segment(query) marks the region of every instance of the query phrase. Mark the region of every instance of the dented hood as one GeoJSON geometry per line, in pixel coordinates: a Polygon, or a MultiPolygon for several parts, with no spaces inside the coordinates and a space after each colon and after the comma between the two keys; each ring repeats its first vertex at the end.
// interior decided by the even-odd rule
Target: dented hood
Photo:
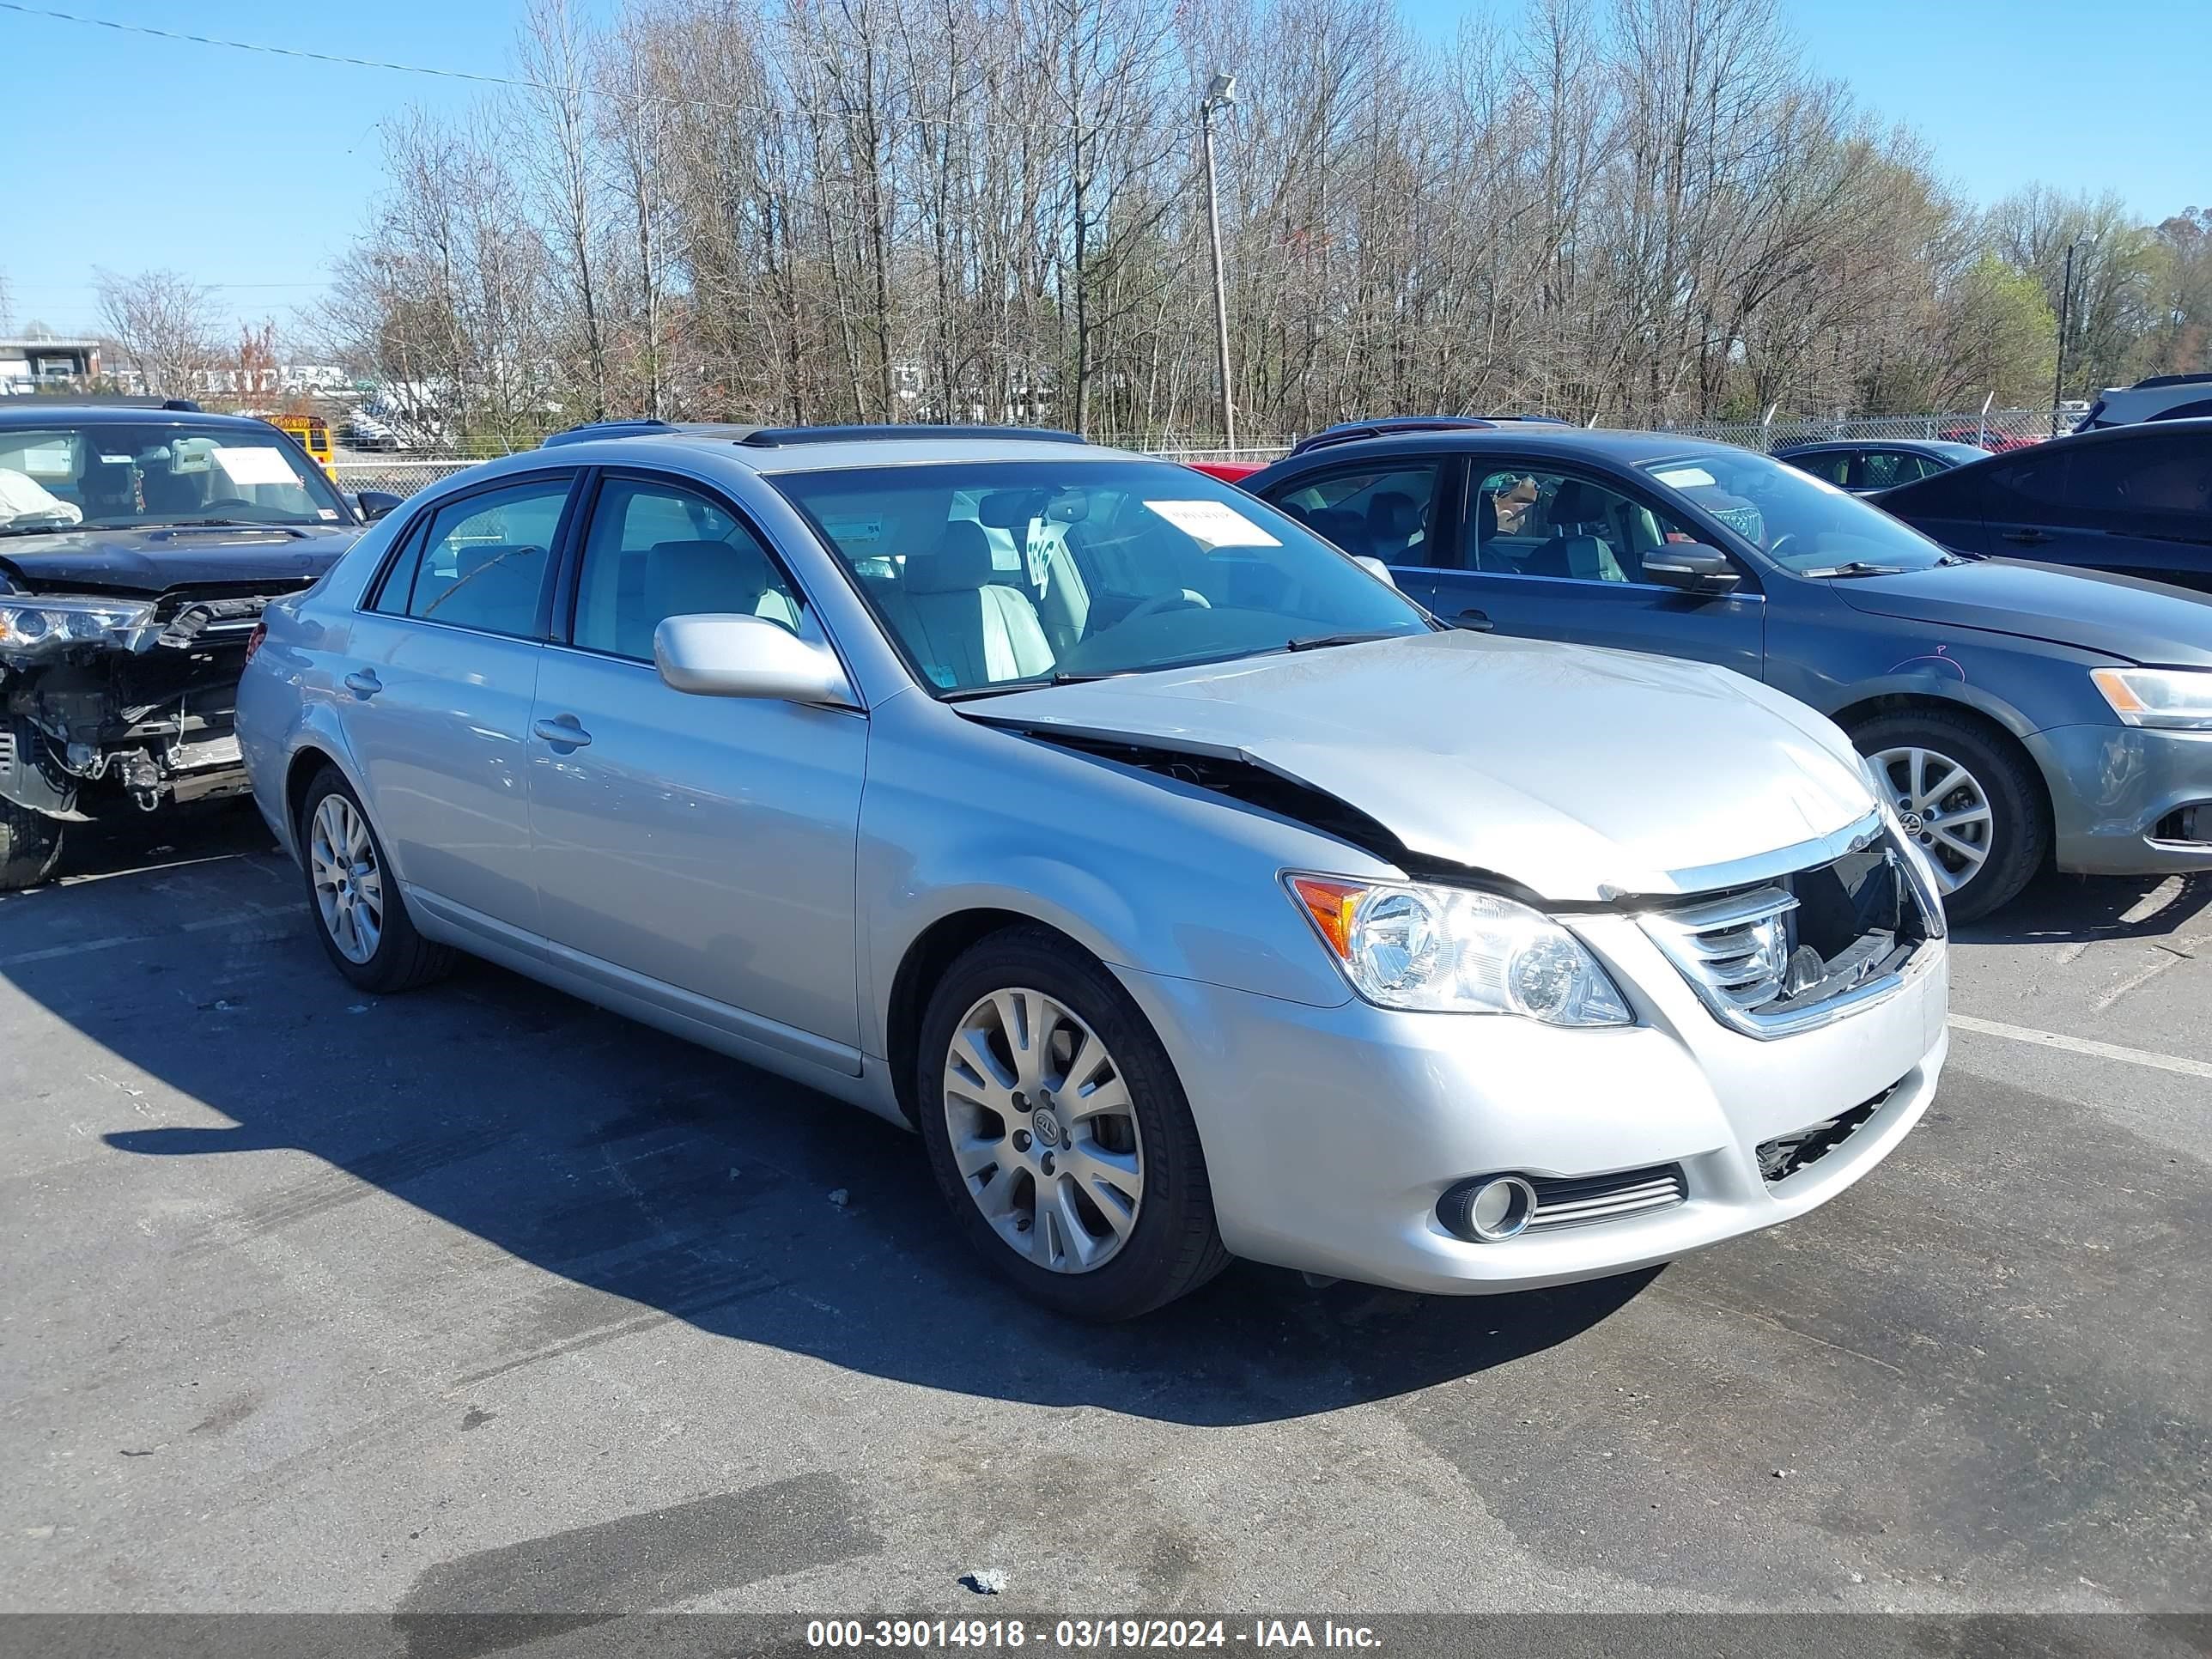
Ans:
{"type": "Polygon", "coordinates": [[[1875,809],[1846,738],[1820,714],[1741,676],[1700,663],[1453,631],[1023,691],[961,705],[963,714],[993,724],[1243,759],[1336,797],[1382,824],[1412,853],[1501,875],[1559,902],[1695,890],[1698,872],[1835,834],[1875,809]]]}
{"type": "Polygon", "coordinates": [[[157,594],[175,587],[267,582],[276,592],[290,591],[318,577],[363,532],[361,526],[163,526],[74,529],[0,538],[0,588],[39,594],[157,594]]]}

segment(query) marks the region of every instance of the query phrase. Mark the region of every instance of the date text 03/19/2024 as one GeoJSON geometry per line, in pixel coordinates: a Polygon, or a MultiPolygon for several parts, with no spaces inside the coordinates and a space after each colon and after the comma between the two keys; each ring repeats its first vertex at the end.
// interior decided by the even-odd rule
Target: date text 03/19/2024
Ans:
{"type": "Polygon", "coordinates": [[[1123,1618],[1030,1620],[1016,1618],[984,1620],[817,1620],[806,1626],[806,1644],[815,1649],[1042,1648],[1070,1651],[1244,1648],[1262,1651],[1320,1648],[1372,1650],[1382,1644],[1371,1626],[1321,1620],[1261,1618],[1237,1623],[1220,1620],[1123,1618]]]}

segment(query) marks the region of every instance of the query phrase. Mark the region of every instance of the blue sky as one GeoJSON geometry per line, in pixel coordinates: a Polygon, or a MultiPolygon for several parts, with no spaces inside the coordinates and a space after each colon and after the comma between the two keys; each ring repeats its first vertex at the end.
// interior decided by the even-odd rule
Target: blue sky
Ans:
{"type": "MultiPolygon", "coordinates": [[[[408,100],[458,108],[488,89],[459,82],[161,40],[0,10],[0,60],[12,70],[0,107],[0,152],[14,159],[18,190],[0,253],[19,326],[36,319],[64,331],[93,325],[92,270],[170,267],[219,289],[225,312],[281,322],[319,292],[329,263],[360,224],[362,199],[378,187],[377,122],[408,100]]],[[[2069,189],[2118,190],[2143,220],[2212,202],[2212,0],[1779,0],[1819,71],[1850,83],[1864,105],[1923,134],[1941,170],[1972,199],[1989,202],[2033,179],[2069,189]]],[[[31,0],[88,15],[340,54],[497,74],[504,70],[520,0],[384,0],[372,6],[302,7],[269,0],[225,0],[186,9],[167,0],[31,0]]],[[[1404,0],[1423,28],[1446,33],[1468,13],[1515,13],[1516,0],[1404,0]]]]}

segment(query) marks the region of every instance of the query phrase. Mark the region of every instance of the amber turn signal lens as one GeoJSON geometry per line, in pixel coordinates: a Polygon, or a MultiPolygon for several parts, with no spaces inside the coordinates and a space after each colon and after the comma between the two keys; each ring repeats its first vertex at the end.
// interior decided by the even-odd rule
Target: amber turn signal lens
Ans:
{"type": "Polygon", "coordinates": [[[1292,876],[1288,883],[1330,946],[1341,959],[1349,960],[1351,931],[1358,902],[1370,890],[1363,884],[1305,876],[1292,876]]]}

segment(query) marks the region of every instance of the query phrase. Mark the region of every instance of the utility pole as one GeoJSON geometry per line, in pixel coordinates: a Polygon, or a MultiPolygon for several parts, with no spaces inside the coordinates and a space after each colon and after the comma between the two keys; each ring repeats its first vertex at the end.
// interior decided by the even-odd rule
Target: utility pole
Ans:
{"type": "Polygon", "coordinates": [[[1224,73],[1215,73],[1200,105],[1208,216],[1210,231],[1218,374],[1225,447],[1233,453],[1236,445],[1235,416],[1225,295],[1225,285],[1218,216],[1213,124],[1215,111],[1233,106],[1235,76],[1224,73]]]}
{"type": "Polygon", "coordinates": [[[2059,435],[2060,408],[2063,399],[2064,356],[2069,320],[2075,257],[2077,246],[2094,244],[2095,237],[2071,239],[2067,246],[2062,282],[2061,309],[2059,313],[2050,436],[2054,439],[2059,435]]]}

